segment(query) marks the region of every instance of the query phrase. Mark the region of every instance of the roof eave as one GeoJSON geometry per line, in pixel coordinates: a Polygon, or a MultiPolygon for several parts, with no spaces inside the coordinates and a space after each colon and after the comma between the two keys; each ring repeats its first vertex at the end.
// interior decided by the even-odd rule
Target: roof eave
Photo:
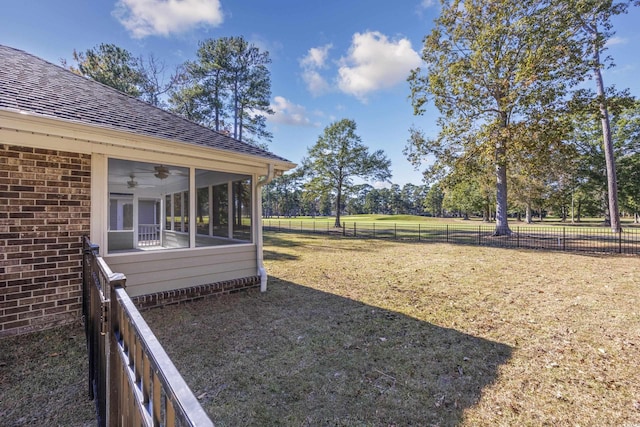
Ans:
{"type": "Polygon", "coordinates": [[[51,135],[99,144],[105,144],[161,153],[175,153],[177,147],[181,153],[194,157],[202,157],[207,158],[220,157],[233,163],[249,164],[256,166],[264,165],[265,167],[271,164],[276,170],[285,171],[295,168],[296,164],[287,160],[238,152],[209,146],[131,132],[70,120],[57,118],[16,109],[0,107],[0,128],[51,135]]]}

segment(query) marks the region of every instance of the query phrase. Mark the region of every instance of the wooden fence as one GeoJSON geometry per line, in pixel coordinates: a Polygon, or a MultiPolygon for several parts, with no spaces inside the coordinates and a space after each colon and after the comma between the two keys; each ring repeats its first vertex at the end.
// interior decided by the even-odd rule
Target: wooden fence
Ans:
{"type": "Polygon", "coordinates": [[[336,228],[328,222],[319,222],[304,220],[263,219],[263,227],[265,231],[305,233],[376,239],[385,239],[431,243],[465,244],[506,248],[537,249],[557,251],[629,254],[640,255],[640,228],[627,227],[620,233],[613,233],[607,227],[597,228],[574,226],[553,226],[549,227],[521,226],[512,227],[509,235],[495,236],[495,225],[437,224],[370,222],[344,221],[341,228],[336,228]]]}
{"type": "Polygon", "coordinates": [[[124,275],[112,272],[104,260],[98,254],[98,247],[83,237],[83,311],[89,358],[89,397],[95,401],[99,426],[214,426],[183,379],[125,291],[126,279],[124,275]]]}

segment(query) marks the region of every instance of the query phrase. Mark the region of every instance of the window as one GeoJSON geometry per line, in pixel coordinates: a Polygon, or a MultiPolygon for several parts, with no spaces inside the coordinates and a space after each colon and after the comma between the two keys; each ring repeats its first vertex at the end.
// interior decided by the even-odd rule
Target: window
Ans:
{"type": "Polygon", "coordinates": [[[109,214],[107,251],[111,253],[121,251],[153,250],[190,247],[190,242],[195,238],[195,247],[248,243],[252,242],[252,176],[211,170],[195,169],[195,183],[190,183],[190,168],[171,165],[115,159],[109,159],[108,167],[109,214]],[[191,202],[195,208],[192,213],[191,202]],[[192,184],[195,190],[192,194],[192,184]]]}
{"type": "Polygon", "coordinates": [[[196,246],[208,246],[239,243],[247,243],[252,241],[252,228],[251,224],[252,210],[251,204],[252,182],[249,176],[212,171],[196,169],[196,205],[197,213],[196,217],[197,225],[196,246]]]}

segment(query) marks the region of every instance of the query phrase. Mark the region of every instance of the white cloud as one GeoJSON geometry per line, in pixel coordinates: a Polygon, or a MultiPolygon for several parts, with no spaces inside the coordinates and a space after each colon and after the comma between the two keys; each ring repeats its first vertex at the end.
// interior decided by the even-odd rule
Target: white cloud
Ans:
{"type": "Polygon", "coordinates": [[[424,13],[429,9],[432,8],[436,8],[439,4],[438,0],[421,0],[418,4],[415,9],[417,15],[421,17],[423,17],[424,13]]]}
{"type": "Polygon", "coordinates": [[[298,126],[318,126],[317,122],[313,124],[307,116],[306,110],[303,106],[293,103],[281,96],[276,96],[270,106],[275,114],[268,117],[268,120],[275,123],[298,126]]]}
{"type": "Polygon", "coordinates": [[[330,85],[327,81],[318,71],[314,70],[302,70],[302,78],[306,85],[308,90],[313,96],[317,96],[326,93],[330,90],[330,85]]]}
{"type": "Polygon", "coordinates": [[[341,65],[338,71],[338,87],[345,93],[353,95],[365,102],[367,94],[378,90],[392,87],[401,82],[406,80],[411,70],[419,66],[421,62],[420,55],[412,49],[410,41],[405,38],[397,40],[390,40],[383,34],[379,32],[355,33],[347,56],[340,60],[341,65]]]}
{"type": "Polygon", "coordinates": [[[203,25],[218,26],[223,22],[223,14],[221,8],[220,0],[119,0],[116,4],[116,8],[112,13],[131,34],[135,38],[142,38],[152,35],[160,35],[164,36],[187,31],[195,27],[203,25]]]}
{"type": "Polygon", "coordinates": [[[624,38],[616,36],[614,36],[607,40],[606,45],[608,47],[616,45],[625,44],[626,44],[628,40],[624,38]]]}
{"type": "Polygon", "coordinates": [[[306,56],[303,57],[299,62],[302,69],[302,77],[309,91],[312,95],[317,96],[327,92],[330,90],[330,86],[326,79],[322,76],[318,70],[326,67],[326,63],[329,51],[332,47],[331,43],[324,46],[311,48],[310,48],[306,56]]]}
{"type": "Polygon", "coordinates": [[[328,44],[321,47],[310,48],[306,56],[301,59],[300,63],[303,68],[311,68],[315,69],[320,68],[324,68],[326,65],[326,60],[328,57],[328,51],[332,48],[332,44],[328,44]]]}
{"type": "Polygon", "coordinates": [[[422,0],[419,5],[419,8],[424,9],[426,9],[435,6],[437,3],[437,1],[435,0],[422,0]]]}

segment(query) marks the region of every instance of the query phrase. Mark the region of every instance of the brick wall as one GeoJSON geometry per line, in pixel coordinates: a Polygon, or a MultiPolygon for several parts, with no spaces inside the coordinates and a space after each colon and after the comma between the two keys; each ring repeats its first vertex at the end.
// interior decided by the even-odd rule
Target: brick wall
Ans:
{"type": "Polygon", "coordinates": [[[81,313],[81,274],[82,250],[81,235],[89,234],[90,220],[90,155],[30,148],[0,144],[0,337],[18,334],[51,327],[78,319],[81,313]]]}
{"type": "Polygon", "coordinates": [[[260,275],[242,278],[179,289],[132,297],[132,300],[139,310],[142,311],[153,308],[196,301],[203,299],[260,288],[260,275]]]}

